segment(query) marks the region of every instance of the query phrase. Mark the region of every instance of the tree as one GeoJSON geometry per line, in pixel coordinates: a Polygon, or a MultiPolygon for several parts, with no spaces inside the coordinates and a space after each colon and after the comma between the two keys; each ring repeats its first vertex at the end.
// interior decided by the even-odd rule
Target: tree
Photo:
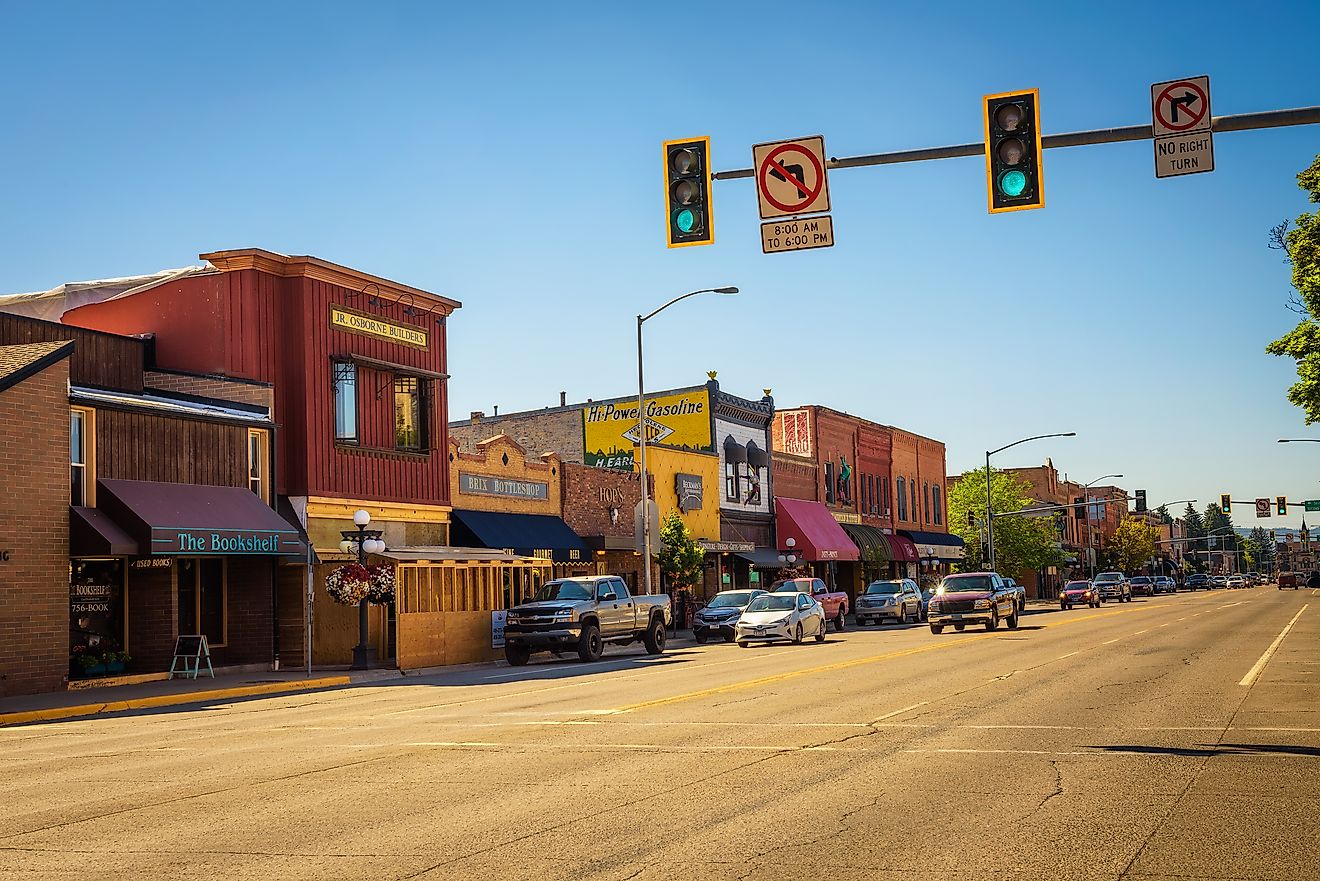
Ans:
{"type": "Polygon", "coordinates": [[[1185,556],[1190,558],[1196,571],[1205,571],[1206,557],[1196,552],[1206,550],[1204,539],[1206,532],[1205,524],[1200,514],[1189,501],[1183,515],[1186,537],[1193,540],[1186,542],[1185,556]]]}
{"type": "MultiPolygon", "coordinates": [[[[1271,355],[1294,358],[1297,365],[1298,382],[1289,389],[1288,400],[1303,410],[1307,425],[1320,421],[1320,211],[1300,214],[1291,230],[1286,220],[1271,230],[1271,247],[1283,252],[1285,260],[1291,267],[1291,282],[1296,292],[1290,295],[1289,308],[1304,316],[1294,329],[1281,338],[1270,343],[1265,350],[1271,355]]],[[[1320,203],[1320,154],[1309,167],[1297,175],[1298,187],[1307,192],[1310,203],[1320,203]]]]}
{"type": "Polygon", "coordinates": [[[1119,524],[1114,533],[1107,548],[1118,568],[1125,572],[1132,572],[1141,567],[1147,565],[1154,555],[1159,532],[1156,528],[1143,521],[1129,516],[1124,518],[1119,524]]]}
{"type": "Polygon", "coordinates": [[[703,571],[705,552],[694,540],[688,528],[677,512],[671,511],[663,520],[660,533],[661,547],[655,556],[660,569],[666,580],[666,584],[675,591],[684,589],[691,590],[701,583],[703,571]]]}
{"type": "Polygon", "coordinates": [[[1154,511],[1160,519],[1160,522],[1166,525],[1171,525],[1174,521],[1174,519],[1168,510],[1166,505],[1161,505],[1154,511]]]}
{"type": "Polygon", "coordinates": [[[1230,554],[1238,550],[1240,536],[1234,531],[1231,516],[1223,513],[1219,505],[1213,503],[1207,506],[1204,516],[1205,529],[1207,537],[1206,543],[1208,548],[1212,553],[1217,551],[1230,554]]]}
{"type": "MultiPolygon", "coordinates": [[[[1014,575],[1062,562],[1063,555],[1058,546],[1058,532],[1054,515],[1026,516],[1020,515],[1000,516],[1001,512],[1015,511],[1033,507],[1029,484],[1012,474],[992,470],[990,484],[993,509],[996,513],[994,524],[994,545],[997,571],[1014,575]]],[[[984,519],[986,503],[986,470],[982,468],[964,474],[948,491],[948,520],[951,531],[963,538],[966,545],[966,557],[959,567],[960,571],[978,571],[986,565],[981,544],[981,526],[969,524],[969,512],[979,525],[984,519]]]]}
{"type": "Polygon", "coordinates": [[[1244,554],[1250,561],[1249,571],[1273,571],[1274,565],[1275,545],[1269,539],[1268,534],[1264,528],[1256,526],[1244,542],[1244,554]]]}

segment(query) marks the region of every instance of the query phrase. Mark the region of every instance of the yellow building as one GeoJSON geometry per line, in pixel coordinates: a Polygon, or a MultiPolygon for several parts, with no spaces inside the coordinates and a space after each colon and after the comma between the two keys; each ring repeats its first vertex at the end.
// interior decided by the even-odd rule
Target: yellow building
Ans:
{"type": "Polygon", "coordinates": [[[647,446],[647,469],[653,481],[653,496],[662,519],[676,510],[696,540],[718,541],[720,537],[719,478],[719,459],[717,454],[647,446]]]}

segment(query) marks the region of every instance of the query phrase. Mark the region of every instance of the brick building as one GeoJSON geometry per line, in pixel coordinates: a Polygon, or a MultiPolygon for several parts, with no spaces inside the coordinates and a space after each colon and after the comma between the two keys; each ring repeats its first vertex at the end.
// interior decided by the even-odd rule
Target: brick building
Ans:
{"type": "Polygon", "coordinates": [[[635,546],[635,510],[641,498],[640,477],[637,473],[589,467],[580,463],[562,462],[562,518],[580,536],[591,550],[600,574],[618,574],[625,578],[631,589],[636,590],[641,581],[641,556],[635,546]]]}

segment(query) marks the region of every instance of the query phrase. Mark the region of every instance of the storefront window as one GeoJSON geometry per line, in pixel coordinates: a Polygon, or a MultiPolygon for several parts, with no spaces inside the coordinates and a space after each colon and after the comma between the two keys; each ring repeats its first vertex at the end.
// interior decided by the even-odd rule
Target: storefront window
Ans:
{"type": "Polygon", "coordinates": [[[397,376],[394,383],[395,405],[396,448],[406,450],[423,450],[426,446],[426,411],[423,399],[422,381],[415,377],[397,376]]]}
{"type": "Polygon", "coordinates": [[[123,651],[124,630],[123,603],[124,565],[122,560],[74,560],[72,566],[70,593],[70,652],[75,661],[82,657],[104,657],[107,652],[123,651]]]}
{"type": "Polygon", "coordinates": [[[225,561],[220,558],[181,558],[178,563],[178,631],[180,635],[205,634],[209,648],[226,644],[226,595],[225,561]]]}
{"type": "Polygon", "coordinates": [[[903,521],[907,521],[907,498],[905,481],[903,477],[898,477],[895,482],[896,487],[898,515],[898,520],[903,521]]]}
{"type": "Polygon", "coordinates": [[[348,362],[333,362],[333,387],[335,431],[335,441],[355,444],[358,440],[357,415],[357,374],[356,365],[348,362]]]}

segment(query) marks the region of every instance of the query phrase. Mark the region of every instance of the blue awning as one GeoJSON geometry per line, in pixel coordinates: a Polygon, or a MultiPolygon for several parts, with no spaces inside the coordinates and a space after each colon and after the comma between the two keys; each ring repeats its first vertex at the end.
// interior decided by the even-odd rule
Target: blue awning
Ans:
{"type": "Polygon", "coordinates": [[[931,557],[941,562],[954,562],[962,560],[965,555],[965,541],[955,534],[900,529],[897,533],[910,539],[916,547],[919,556],[923,559],[931,557]]]}
{"type": "Polygon", "coordinates": [[[453,510],[452,515],[451,544],[505,550],[518,555],[550,559],[556,562],[590,562],[592,556],[584,541],[560,517],[549,515],[519,514],[462,510],[453,510]]]}

